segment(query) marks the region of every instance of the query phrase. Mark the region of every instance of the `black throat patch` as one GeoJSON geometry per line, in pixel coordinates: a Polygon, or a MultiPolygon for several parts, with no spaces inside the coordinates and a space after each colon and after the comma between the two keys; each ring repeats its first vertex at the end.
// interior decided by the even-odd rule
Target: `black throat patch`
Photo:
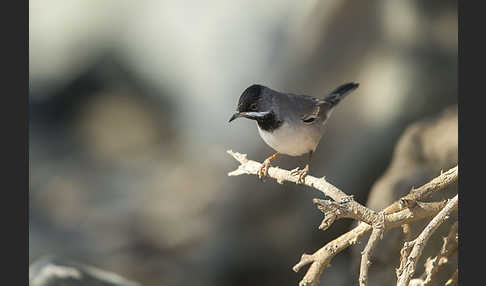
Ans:
{"type": "Polygon", "coordinates": [[[272,112],[262,118],[258,119],[257,122],[259,127],[263,130],[268,132],[272,132],[276,129],[280,127],[283,123],[283,122],[277,119],[273,111],[272,112]]]}

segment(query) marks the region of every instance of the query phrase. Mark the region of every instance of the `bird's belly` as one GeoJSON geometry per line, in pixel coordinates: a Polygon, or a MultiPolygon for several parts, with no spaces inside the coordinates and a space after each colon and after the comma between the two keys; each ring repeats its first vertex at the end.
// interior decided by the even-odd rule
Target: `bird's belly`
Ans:
{"type": "Polygon", "coordinates": [[[283,125],[271,132],[264,131],[258,125],[258,130],[263,140],[272,148],[278,152],[292,156],[299,156],[315,150],[321,137],[319,132],[311,132],[312,130],[305,128],[291,128],[286,122],[283,125]]]}

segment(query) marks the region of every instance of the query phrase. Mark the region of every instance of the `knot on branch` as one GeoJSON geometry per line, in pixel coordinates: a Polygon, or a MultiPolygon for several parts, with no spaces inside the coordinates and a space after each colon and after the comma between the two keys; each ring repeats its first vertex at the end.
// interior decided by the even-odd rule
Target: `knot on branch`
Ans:
{"type": "Polygon", "coordinates": [[[400,198],[399,201],[399,208],[401,209],[408,208],[412,208],[416,205],[416,201],[412,199],[406,198],[400,198]]]}
{"type": "Polygon", "coordinates": [[[317,207],[320,211],[324,213],[324,217],[319,227],[320,230],[325,230],[329,228],[333,223],[337,219],[347,217],[351,217],[352,212],[347,205],[347,202],[340,203],[330,200],[326,200],[314,198],[313,202],[317,207]]]}

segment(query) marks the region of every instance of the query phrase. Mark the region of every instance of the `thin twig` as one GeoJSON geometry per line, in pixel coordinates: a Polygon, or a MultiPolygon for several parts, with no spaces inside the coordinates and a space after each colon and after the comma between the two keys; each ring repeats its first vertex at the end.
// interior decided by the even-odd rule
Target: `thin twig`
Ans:
{"type": "Polygon", "coordinates": [[[433,258],[428,258],[425,264],[425,277],[423,285],[426,286],[430,286],[434,280],[441,267],[449,262],[449,258],[457,251],[458,247],[458,222],[456,221],[451,227],[448,236],[443,238],[443,244],[440,250],[438,255],[433,258]]]}
{"type": "MultiPolygon", "coordinates": [[[[327,244],[312,255],[304,254],[301,259],[293,268],[296,273],[305,265],[312,263],[307,272],[299,284],[300,286],[307,285],[317,285],[323,271],[329,264],[332,258],[340,252],[352,245],[356,244],[358,240],[372,229],[371,225],[361,222],[353,229],[335,239],[327,244]]],[[[387,210],[393,210],[393,204],[384,210],[385,216],[385,231],[391,228],[401,226],[402,224],[411,222],[435,215],[446,205],[447,201],[435,203],[417,203],[414,207],[406,208],[400,211],[394,213],[386,214],[387,210]]],[[[418,192],[415,200],[420,200],[425,198],[434,192],[418,192]]],[[[436,184],[436,186],[442,189],[444,185],[436,184]]]]}
{"type": "Polygon", "coordinates": [[[448,279],[444,285],[445,286],[457,286],[458,284],[458,269],[456,269],[454,273],[451,277],[451,278],[448,279]]]}
{"type": "Polygon", "coordinates": [[[434,193],[442,190],[453,183],[457,182],[458,174],[458,166],[455,166],[447,171],[442,173],[437,177],[420,187],[416,189],[412,189],[408,194],[384,209],[385,213],[391,213],[407,207],[412,206],[418,201],[420,201],[434,193]]]}
{"type": "Polygon", "coordinates": [[[406,241],[410,241],[412,238],[411,228],[410,224],[406,224],[402,225],[402,231],[404,236],[404,240],[406,241]]]}
{"type": "MultiPolygon", "coordinates": [[[[340,252],[352,245],[356,244],[359,239],[367,233],[372,230],[371,226],[365,223],[359,223],[358,226],[330,242],[313,254],[306,254],[302,255],[301,260],[292,268],[297,273],[304,265],[311,264],[308,270],[299,284],[300,286],[309,285],[317,286],[321,273],[329,264],[332,258],[340,252]]],[[[443,201],[441,202],[437,202],[423,203],[411,209],[408,208],[392,214],[385,215],[385,231],[389,229],[398,227],[405,223],[409,223],[436,215],[446,205],[447,201],[443,201]]]]}
{"type": "Polygon", "coordinates": [[[400,251],[400,264],[399,268],[396,269],[396,274],[398,280],[402,274],[404,269],[407,262],[407,259],[413,247],[413,241],[405,241],[404,244],[403,248],[400,251]]]}
{"type": "Polygon", "coordinates": [[[415,272],[417,262],[420,257],[425,246],[428,240],[438,227],[449,218],[450,214],[457,208],[458,202],[458,194],[447,203],[447,204],[429,223],[422,232],[413,242],[414,246],[409,255],[407,261],[398,281],[397,286],[407,286],[415,272]]]}
{"type": "Polygon", "coordinates": [[[371,263],[370,259],[373,249],[377,246],[378,241],[382,239],[385,228],[385,217],[384,213],[381,213],[382,217],[382,221],[374,225],[373,226],[373,230],[366,246],[362,253],[362,256],[360,268],[359,282],[360,286],[368,286],[368,270],[371,263]]]}
{"type": "MultiPolygon", "coordinates": [[[[411,279],[409,285],[431,286],[435,279],[437,274],[442,266],[447,264],[449,262],[449,258],[456,253],[458,245],[458,222],[456,221],[450,228],[448,236],[443,238],[443,244],[438,254],[433,258],[428,257],[424,265],[425,270],[420,278],[411,279]]],[[[406,263],[413,246],[413,241],[411,242],[406,242],[400,253],[401,253],[401,260],[399,269],[397,269],[397,278],[399,278],[404,269],[406,263]]]]}

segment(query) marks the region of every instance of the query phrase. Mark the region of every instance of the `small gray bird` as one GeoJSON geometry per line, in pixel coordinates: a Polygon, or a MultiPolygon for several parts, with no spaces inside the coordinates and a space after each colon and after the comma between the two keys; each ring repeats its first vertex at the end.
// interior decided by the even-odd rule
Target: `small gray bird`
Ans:
{"type": "Polygon", "coordinates": [[[282,154],[298,156],[308,153],[308,162],[303,170],[294,169],[293,174],[299,175],[298,183],[302,183],[309,170],[312,156],[324,132],[324,125],[335,107],[345,96],[358,87],[359,83],[347,83],[338,87],[324,98],[320,99],[305,95],[297,95],[289,93],[282,93],[261,85],[255,84],[247,88],[240,96],[236,112],[228,122],[240,117],[256,120],[259,133],[264,141],[277,152],[265,160],[258,173],[260,180],[267,176],[270,162],[282,154]]]}

